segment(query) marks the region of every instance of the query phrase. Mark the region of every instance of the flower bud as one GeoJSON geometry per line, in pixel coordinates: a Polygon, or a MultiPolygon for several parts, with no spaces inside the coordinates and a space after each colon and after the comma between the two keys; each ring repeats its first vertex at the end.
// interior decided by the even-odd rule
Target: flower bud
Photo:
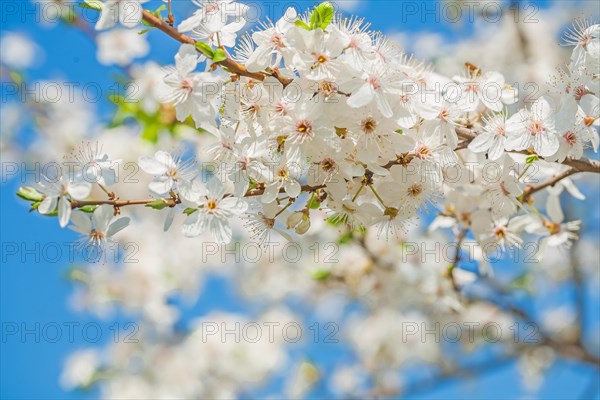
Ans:
{"type": "Polygon", "coordinates": [[[304,217],[304,213],[302,211],[298,211],[293,213],[288,217],[287,222],[287,229],[291,229],[296,227],[301,222],[303,217],[304,217]]]}

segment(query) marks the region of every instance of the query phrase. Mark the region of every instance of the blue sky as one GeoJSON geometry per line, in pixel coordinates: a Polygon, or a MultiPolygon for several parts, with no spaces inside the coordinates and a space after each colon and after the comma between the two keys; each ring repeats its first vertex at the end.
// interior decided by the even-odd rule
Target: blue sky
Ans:
{"type": "MultiPolygon", "coordinates": [[[[0,397],[25,399],[97,397],[98,393],[65,392],[59,385],[59,376],[66,356],[75,350],[93,345],[101,346],[112,339],[114,325],[128,322],[127,317],[121,316],[105,321],[73,311],[67,302],[74,286],[64,278],[70,267],[63,243],[72,242],[76,237],[72,231],[59,229],[56,219],[28,214],[27,206],[14,195],[21,181],[13,180],[1,185],[1,206],[2,266],[0,270],[0,317],[2,324],[0,371],[0,397]],[[63,254],[54,262],[47,262],[54,255],[38,260],[30,253],[23,260],[21,255],[10,255],[15,246],[28,249],[45,249],[49,252],[61,247],[63,254]],[[86,333],[95,337],[95,327],[100,327],[101,333],[97,343],[91,344],[85,339],[86,333]],[[61,327],[62,337],[53,343],[46,339],[53,337],[55,323],[61,327]],[[40,333],[39,344],[34,332],[21,337],[25,328],[40,333]],[[73,326],[73,340],[67,336],[69,325],[73,326]]],[[[27,20],[3,17],[0,32],[12,31],[25,34],[35,40],[43,50],[44,62],[27,71],[28,79],[62,79],[83,84],[92,82],[100,84],[103,89],[110,88],[120,69],[103,67],[96,62],[94,44],[77,30],[66,26],[42,27],[27,20]]],[[[419,395],[422,399],[451,398],[514,398],[523,395],[518,371],[513,364],[506,364],[471,381],[450,381],[436,389],[419,395]]],[[[402,11],[400,1],[363,1],[356,3],[355,12],[373,23],[373,28],[385,31],[422,31],[438,32],[450,39],[470,34],[471,28],[468,24],[460,26],[440,23],[416,17],[401,21],[399,16],[402,11]]],[[[565,363],[557,363],[546,377],[550,381],[536,397],[549,398],[579,398],[595,372],[589,368],[565,363]]],[[[202,313],[215,308],[226,310],[245,310],[240,301],[222,279],[214,278],[190,314],[202,313]]],[[[149,58],[163,64],[170,64],[178,45],[158,32],[151,32],[149,38],[153,48],[149,58]]],[[[309,354],[320,355],[326,364],[337,358],[347,356],[341,348],[313,348],[305,349],[309,354]]],[[[111,108],[105,101],[97,104],[97,110],[102,118],[110,118],[111,108]]],[[[175,1],[175,14],[191,9],[186,3],[175,1]]],[[[597,398],[599,394],[597,386],[591,393],[597,398]]],[[[294,2],[308,6],[315,2],[294,2]]],[[[538,2],[544,8],[548,2],[538,2]]],[[[316,392],[324,396],[326,391],[316,392]]]]}

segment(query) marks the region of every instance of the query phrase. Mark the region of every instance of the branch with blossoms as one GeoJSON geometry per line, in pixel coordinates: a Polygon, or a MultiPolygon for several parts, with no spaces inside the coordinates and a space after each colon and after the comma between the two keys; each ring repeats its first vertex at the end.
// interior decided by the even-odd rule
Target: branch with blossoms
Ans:
{"type": "MultiPolygon", "coordinates": [[[[375,226],[384,237],[406,229],[406,224],[424,208],[435,203],[451,185],[445,176],[449,168],[460,167],[465,160],[479,163],[477,175],[490,161],[502,166],[501,182],[475,181],[490,200],[479,235],[504,243],[509,220],[522,218],[517,214],[524,204],[533,209],[532,195],[581,172],[600,173],[600,163],[583,158],[583,149],[590,145],[597,149],[598,100],[595,87],[599,78],[588,72],[598,56],[588,42],[595,39],[596,25],[583,25],[569,68],[571,75],[557,86],[556,100],[546,96],[509,117],[504,108],[516,101],[516,90],[496,71],[484,71],[469,63],[466,74],[446,81],[461,90],[458,100],[447,98],[448,87],[439,87],[439,81],[428,68],[405,55],[394,43],[379,33],[369,31],[362,20],[349,20],[336,15],[330,2],[324,2],[302,16],[290,7],[282,18],[236,43],[237,33],[245,25],[247,8],[244,4],[211,2],[174,28],[172,13],[164,20],[159,11],[142,10],[140,2],[132,14],[120,2],[85,3],[101,12],[96,28],[102,30],[119,23],[129,28],[141,22],[182,43],[173,66],[165,70],[163,101],[175,109],[177,121],[192,121],[195,127],[215,136],[216,144],[208,150],[212,161],[220,164],[220,176],[203,185],[195,163],[161,151],[139,160],[140,167],[154,178],[149,188],[155,198],[124,200],[110,192],[107,200],[88,200],[92,182],[81,181],[88,164],[80,163],[81,171],[42,188],[40,193],[28,187],[20,192],[42,213],[58,215],[61,226],[66,226],[72,213],[95,211],[94,207],[112,207],[115,216],[126,206],[145,206],[160,210],[170,208],[164,228],[170,226],[176,208],[188,216],[183,228],[186,236],[196,236],[213,222],[220,242],[231,241],[230,218],[246,214],[250,200],[256,197],[262,229],[270,230],[304,192],[311,198],[287,223],[288,230],[302,223],[301,233],[308,228],[311,214],[318,208],[350,226],[375,226]],[[519,187],[526,171],[539,160],[571,167],[566,172],[558,169],[544,183],[519,187]],[[526,155],[526,170],[517,175],[511,163],[511,154],[526,155]],[[291,98],[290,88],[300,89],[298,98],[291,98]],[[487,92],[492,87],[501,95],[491,98],[487,92]],[[205,72],[194,72],[203,62],[205,72]],[[237,46],[233,57],[227,49],[237,46]]],[[[99,178],[111,173],[110,158],[96,151],[83,160],[101,168],[99,178]]],[[[554,232],[559,226],[540,217],[540,222],[554,232]]]]}

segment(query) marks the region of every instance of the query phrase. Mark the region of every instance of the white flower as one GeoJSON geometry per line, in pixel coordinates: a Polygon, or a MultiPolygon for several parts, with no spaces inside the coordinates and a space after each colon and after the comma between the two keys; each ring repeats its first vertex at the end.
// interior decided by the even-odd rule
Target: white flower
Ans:
{"type": "Polygon", "coordinates": [[[264,30],[252,33],[252,39],[257,45],[256,49],[250,54],[246,63],[247,69],[251,72],[255,72],[262,71],[268,68],[272,68],[279,65],[281,58],[281,50],[286,47],[286,42],[285,35],[294,25],[294,21],[297,17],[295,9],[290,7],[286,11],[283,17],[275,24],[266,25],[264,30]]]}
{"type": "Polygon", "coordinates": [[[506,123],[506,131],[508,138],[506,145],[506,150],[524,150],[531,148],[539,155],[543,157],[549,156],[555,153],[559,147],[559,142],[555,127],[554,109],[550,98],[544,96],[540,98],[532,105],[530,110],[523,109],[508,119],[506,123]]]}
{"type": "Polygon", "coordinates": [[[244,200],[231,196],[225,197],[225,190],[221,181],[216,178],[211,178],[206,186],[206,192],[200,196],[201,198],[196,206],[199,210],[188,216],[183,226],[183,232],[188,237],[196,237],[208,230],[216,242],[222,244],[226,244],[230,242],[232,237],[232,230],[230,224],[231,217],[242,215],[247,210],[247,204],[244,200]]]}
{"type": "Polygon", "coordinates": [[[485,125],[482,132],[471,141],[468,146],[469,150],[475,153],[487,153],[490,160],[497,160],[503,157],[505,149],[506,135],[506,114],[498,114],[485,119],[485,125]]]}
{"type": "Polygon", "coordinates": [[[381,113],[384,117],[389,118],[393,116],[393,110],[389,99],[390,94],[401,94],[402,84],[394,70],[388,65],[378,62],[373,62],[362,74],[363,83],[358,90],[354,91],[348,99],[348,105],[353,108],[360,108],[374,102],[381,113]]]}
{"type": "Polygon", "coordinates": [[[183,160],[181,155],[172,155],[164,151],[159,150],[155,154],[153,158],[146,156],[139,157],[138,163],[142,170],[154,176],[153,180],[149,185],[149,189],[157,195],[165,195],[172,191],[178,191],[183,197],[188,199],[197,197],[189,192],[192,190],[192,182],[197,174],[197,168],[194,160],[183,160]]]}
{"type": "Polygon", "coordinates": [[[261,204],[255,201],[249,204],[248,211],[244,218],[245,222],[244,226],[249,230],[252,238],[258,242],[260,246],[269,246],[271,243],[271,232],[275,231],[288,241],[291,242],[292,238],[288,233],[276,227],[276,217],[283,214],[275,202],[268,204],[261,204]]]}
{"type": "Polygon", "coordinates": [[[248,6],[231,0],[192,0],[200,9],[195,12],[192,16],[182,21],[178,28],[179,32],[187,32],[192,31],[202,25],[207,25],[223,23],[224,25],[230,19],[237,21],[241,19],[246,19],[248,11],[248,6]]]}
{"type": "Polygon", "coordinates": [[[108,244],[116,242],[113,238],[114,235],[129,225],[130,221],[130,217],[121,217],[114,220],[114,211],[112,206],[104,204],[97,207],[90,218],[89,214],[83,212],[75,209],[72,214],[72,221],[73,225],[68,228],[84,235],[81,244],[82,250],[92,248],[97,249],[100,253],[107,249],[108,244]]]}
{"type": "Polygon", "coordinates": [[[575,68],[582,66],[598,66],[598,61],[600,57],[600,24],[595,24],[591,25],[587,20],[577,20],[574,24],[572,28],[569,29],[565,35],[565,42],[569,45],[575,46],[572,53],[571,60],[572,64],[575,68]]]}
{"type": "Polygon", "coordinates": [[[74,156],[81,171],[82,178],[87,182],[93,183],[97,183],[104,186],[110,186],[118,182],[118,165],[121,160],[110,160],[109,155],[103,152],[101,147],[97,142],[95,146],[90,143],[83,143],[79,150],[74,156]]]}
{"type": "Polygon", "coordinates": [[[467,77],[455,76],[454,80],[460,84],[463,91],[463,98],[466,103],[467,111],[477,111],[480,107],[480,102],[486,107],[492,111],[497,112],[501,111],[503,107],[502,101],[505,84],[505,80],[503,75],[494,71],[490,71],[482,74],[471,75],[467,77]]]}
{"type": "Polygon", "coordinates": [[[88,349],[70,355],[66,362],[65,367],[60,379],[62,386],[67,389],[82,388],[89,387],[90,384],[93,383],[94,375],[100,366],[100,357],[96,349],[88,349]]]}
{"type": "Polygon", "coordinates": [[[426,121],[421,125],[420,132],[425,140],[430,140],[434,143],[439,144],[445,143],[450,149],[455,149],[458,144],[458,137],[456,131],[456,120],[460,118],[465,112],[465,103],[453,102],[443,99],[441,100],[429,103],[430,109],[424,108],[419,111],[421,115],[426,121]]]}
{"type": "Polygon", "coordinates": [[[82,181],[80,176],[75,179],[71,179],[67,176],[61,176],[59,180],[51,181],[47,179],[39,184],[42,192],[45,196],[38,207],[38,211],[43,214],[49,214],[53,212],[58,208],[58,217],[60,226],[64,227],[68,224],[71,214],[72,209],[70,199],[77,200],[83,200],[88,197],[91,191],[91,183],[82,181]]]}
{"type": "Polygon", "coordinates": [[[13,32],[4,32],[0,40],[0,60],[5,65],[15,69],[24,69],[30,67],[34,62],[37,53],[41,52],[41,49],[27,37],[13,32]]]}
{"type": "Polygon", "coordinates": [[[122,66],[127,66],[136,58],[143,57],[147,55],[149,51],[149,46],[145,35],[140,35],[134,30],[116,28],[106,32],[99,33],[97,36],[97,42],[98,46],[97,57],[100,63],[107,65],[116,64],[122,66]]]}
{"type": "Polygon", "coordinates": [[[98,30],[103,30],[111,27],[115,25],[117,21],[127,28],[133,28],[137,26],[142,19],[143,8],[141,4],[146,2],[149,0],[108,0],[104,3],[99,3],[102,5],[101,14],[96,24],[95,28],[98,30]]]}
{"type": "Polygon", "coordinates": [[[286,35],[289,39],[290,45],[294,50],[292,62],[294,66],[301,74],[304,77],[311,80],[335,79],[343,74],[344,65],[337,59],[343,51],[343,43],[338,31],[327,33],[320,29],[310,31],[297,27],[293,27],[286,35]]]}
{"type": "Polygon", "coordinates": [[[302,175],[300,166],[298,164],[283,162],[276,166],[274,171],[270,171],[272,174],[271,181],[267,184],[262,197],[262,202],[267,204],[273,202],[279,194],[281,188],[283,188],[290,198],[297,198],[301,192],[301,186],[298,181],[302,175]]]}
{"type": "Polygon", "coordinates": [[[216,101],[221,89],[220,80],[211,73],[194,73],[200,59],[193,45],[183,44],[175,57],[176,66],[168,68],[168,73],[165,77],[165,82],[170,88],[170,92],[163,100],[171,103],[175,106],[177,119],[183,122],[190,114],[195,122],[197,128],[203,127],[210,130],[216,124],[215,119],[217,111],[216,101]]]}

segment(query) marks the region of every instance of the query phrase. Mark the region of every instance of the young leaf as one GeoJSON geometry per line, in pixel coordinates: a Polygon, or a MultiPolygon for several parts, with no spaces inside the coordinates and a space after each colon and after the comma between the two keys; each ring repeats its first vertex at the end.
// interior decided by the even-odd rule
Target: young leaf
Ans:
{"type": "Polygon", "coordinates": [[[295,23],[296,26],[302,28],[306,30],[311,30],[311,29],[304,21],[300,20],[296,20],[295,23]]]}
{"type": "Polygon", "coordinates": [[[331,277],[331,273],[329,270],[323,269],[319,269],[321,270],[317,270],[312,273],[312,278],[315,280],[320,281],[324,281],[331,277]]]}
{"type": "Polygon", "coordinates": [[[91,9],[97,11],[101,11],[103,6],[102,2],[98,0],[85,0],[79,5],[83,8],[91,9]]]}
{"type": "Polygon", "coordinates": [[[148,207],[157,210],[161,210],[168,206],[167,205],[163,200],[164,199],[158,199],[154,201],[145,205],[148,207]]]}
{"type": "Polygon", "coordinates": [[[208,45],[202,42],[195,42],[195,47],[203,54],[208,57],[212,59],[214,56],[214,52],[212,48],[208,45]]]}
{"type": "Polygon", "coordinates": [[[310,18],[311,25],[310,28],[312,30],[318,28],[325,30],[329,25],[333,18],[334,14],[334,8],[331,2],[327,1],[316,6],[310,18]]]}
{"type": "Polygon", "coordinates": [[[189,216],[190,215],[194,213],[199,210],[196,208],[186,208],[184,211],[185,214],[189,216]]]}
{"type": "Polygon", "coordinates": [[[227,59],[227,55],[223,49],[219,48],[214,53],[213,57],[213,62],[217,63],[223,61],[227,59]]]}
{"type": "Polygon", "coordinates": [[[95,205],[88,205],[86,206],[85,206],[78,208],[81,211],[87,213],[92,213],[99,207],[95,205]]]}
{"type": "Polygon", "coordinates": [[[532,164],[534,162],[539,160],[539,157],[535,154],[531,155],[526,158],[526,163],[528,164],[532,164]]]}
{"type": "Polygon", "coordinates": [[[20,187],[16,194],[23,199],[36,202],[41,201],[44,197],[42,193],[40,193],[35,189],[31,187],[23,186],[21,187],[20,187]]]}

